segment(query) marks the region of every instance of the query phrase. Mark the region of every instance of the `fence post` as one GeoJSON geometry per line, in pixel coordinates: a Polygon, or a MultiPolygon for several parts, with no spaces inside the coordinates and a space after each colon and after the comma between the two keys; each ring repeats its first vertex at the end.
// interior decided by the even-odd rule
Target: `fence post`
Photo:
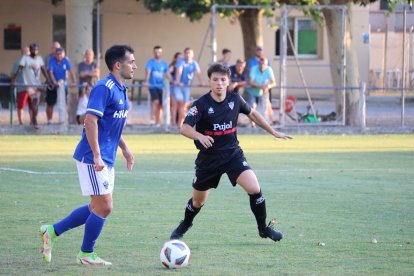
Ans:
{"type": "Polygon", "coordinates": [[[17,87],[10,84],[10,98],[9,102],[10,116],[10,127],[14,126],[13,125],[13,114],[15,99],[16,98],[15,95],[17,95],[17,87]]]}
{"type": "Polygon", "coordinates": [[[64,123],[62,124],[67,125],[67,116],[66,99],[65,84],[63,80],[60,80],[59,82],[59,86],[57,89],[57,109],[59,116],[59,123],[64,123]]]}
{"type": "Polygon", "coordinates": [[[166,131],[168,131],[170,126],[171,121],[170,110],[170,82],[168,78],[164,78],[163,93],[162,101],[163,119],[164,126],[166,131]]]}
{"type": "Polygon", "coordinates": [[[366,86],[365,82],[360,81],[359,88],[359,104],[360,122],[360,127],[361,129],[365,129],[366,127],[366,86]]]}

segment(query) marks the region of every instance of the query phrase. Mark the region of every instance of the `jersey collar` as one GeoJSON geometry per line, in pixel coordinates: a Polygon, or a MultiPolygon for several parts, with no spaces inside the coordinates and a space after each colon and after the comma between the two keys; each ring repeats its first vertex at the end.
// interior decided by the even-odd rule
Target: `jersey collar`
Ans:
{"type": "Polygon", "coordinates": [[[126,88],[125,86],[120,84],[117,80],[112,74],[113,73],[109,73],[108,78],[109,78],[114,81],[115,85],[119,88],[119,90],[123,91],[127,89],[126,88]]]}

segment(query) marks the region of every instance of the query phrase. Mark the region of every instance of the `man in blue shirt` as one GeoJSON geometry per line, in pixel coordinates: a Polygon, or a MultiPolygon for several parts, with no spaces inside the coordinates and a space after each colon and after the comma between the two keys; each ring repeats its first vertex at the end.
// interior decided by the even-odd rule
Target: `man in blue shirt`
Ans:
{"type": "Polygon", "coordinates": [[[85,231],[81,250],[77,256],[77,262],[81,264],[105,266],[112,264],[100,258],[94,253],[94,245],[100,234],[107,216],[112,212],[112,193],[114,186],[114,165],[117,148],[120,147],[127,164],[128,171],[132,170],[134,162],[134,157],[121,136],[128,112],[128,103],[127,90],[124,84],[125,80],[133,78],[134,70],[138,68],[135,63],[134,52],[131,47],[124,45],[114,45],[106,51],[105,60],[110,72],[108,76],[97,83],[91,92],[88,104],[82,137],[75,151],[74,156],[77,166],[81,189],[84,196],[90,196],[90,203],[74,210],[64,219],[52,225],[42,225],[39,230],[43,240],[42,253],[46,262],[51,262],[52,247],[56,237],[71,229],[85,224],[85,231]]]}
{"type": "Polygon", "coordinates": [[[66,94],[67,94],[67,72],[69,72],[73,86],[76,84],[76,80],[74,72],[72,68],[72,65],[69,59],[65,55],[63,48],[56,48],[56,56],[51,58],[49,62],[49,66],[48,70],[50,78],[52,81],[54,87],[47,90],[46,101],[47,105],[46,109],[46,113],[48,124],[52,123],[53,112],[53,108],[57,101],[57,89],[59,86],[59,81],[63,80],[64,82],[66,94]]]}
{"type": "Polygon", "coordinates": [[[181,125],[184,119],[185,114],[185,110],[188,110],[189,105],[190,101],[190,87],[195,73],[196,74],[199,82],[200,86],[204,86],[203,85],[200,68],[198,62],[195,60],[193,60],[194,56],[194,51],[190,48],[185,48],[184,51],[184,58],[178,61],[176,67],[176,76],[174,90],[174,97],[176,101],[177,105],[178,117],[178,126],[182,126],[181,125]]]}
{"type": "Polygon", "coordinates": [[[152,104],[150,125],[154,125],[159,126],[160,122],[160,118],[162,105],[164,78],[169,78],[169,68],[167,62],[161,59],[162,51],[162,46],[155,46],[153,49],[154,57],[147,62],[145,69],[146,74],[145,77],[145,84],[149,89],[151,101],[152,104]]]}

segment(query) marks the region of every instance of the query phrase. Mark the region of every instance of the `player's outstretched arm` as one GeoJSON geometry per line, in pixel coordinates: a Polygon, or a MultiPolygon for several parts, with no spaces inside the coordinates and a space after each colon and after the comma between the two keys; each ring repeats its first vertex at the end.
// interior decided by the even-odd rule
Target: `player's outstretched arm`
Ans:
{"type": "Polygon", "coordinates": [[[252,112],[247,116],[254,122],[263,129],[267,131],[270,134],[277,138],[284,139],[292,139],[292,137],[281,132],[279,132],[273,129],[263,117],[256,110],[252,110],[252,112]]]}
{"type": "Polygon", "coordinates": [[[127,167],[128,171],[132,171],[134,163],[134,156],[132,152],[131,152],[127,146],[125,141],[121,135],[121,137],[119,143],[119,147],[121,148],[122,152],[123,155],[127,162],[127,167]]]}
{"type": "Polygon", "coordinates": [[[180,131],[182,135],[190,139],[199,141],[206,149],[212,147],[214,140],[212,137],[208,136],[206,136],[198,132],[191,126],[185,123],[184,123],[181,128],[181,131],[180,131]]]}

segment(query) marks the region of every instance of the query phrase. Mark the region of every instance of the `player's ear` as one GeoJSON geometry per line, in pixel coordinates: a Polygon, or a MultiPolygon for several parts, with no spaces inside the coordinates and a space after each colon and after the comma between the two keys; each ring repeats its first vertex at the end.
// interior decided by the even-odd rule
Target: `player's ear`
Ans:
{"type": "Polygon", "coordinates": [[[121,67],[121,62],[120,61],[116,61],[114,65],[115,70],[116,69],[120,69],[121,67]]]}

